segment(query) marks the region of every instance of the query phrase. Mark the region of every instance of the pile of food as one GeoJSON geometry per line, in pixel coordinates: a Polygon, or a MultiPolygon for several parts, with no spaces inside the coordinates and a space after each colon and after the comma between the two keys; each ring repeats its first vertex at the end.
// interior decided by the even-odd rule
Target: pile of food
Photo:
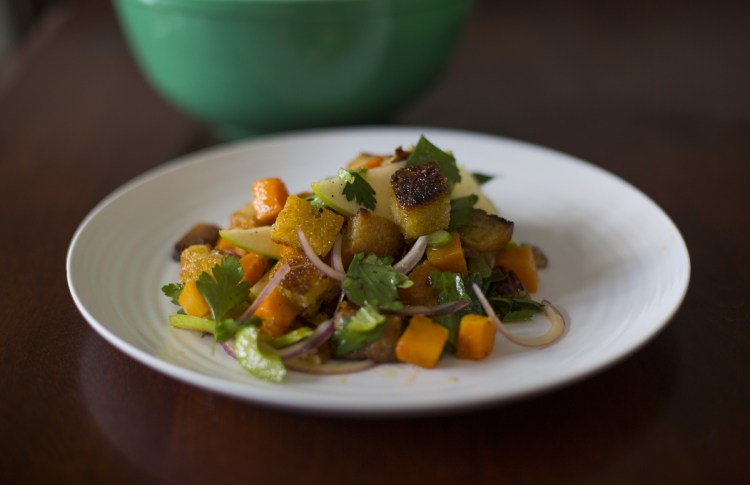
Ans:
{"type": "Polygon", "coordinates": [[[251,201],[231,214],[227,228],[198,223],[175,246],[174,258],[180,261],[180,280],[161,289],[181,309],[169,318],[172,327],[209,334],[254,377],[280,383],[289,370],[321,374],[335,374],[361,371],[382,363],[403,362],[433,369],[446,353],[460,359],[481,360],[491,354],[498,334],[522,346],[548,346],[565,333],[564,317],[547,301],[538,302],[529,296],[538,290],[538,269],[546,265],[546,257],[538,248],[513,241],[514,223],[500,216],[479,186],[491,177],[471,173],[457,164],[453,154],[439,149],[422,136],[415,146],[405,150],[400,147],[390,156],[359,154],[333,177],[312,183],[311,191],[290,196],[284,182],[276,177],[253,181],[251,201]],[[522,338],[508,331],[506,323],[527,321],[541,313],[551,322],[547,331],[533,338],[522,338]]]}

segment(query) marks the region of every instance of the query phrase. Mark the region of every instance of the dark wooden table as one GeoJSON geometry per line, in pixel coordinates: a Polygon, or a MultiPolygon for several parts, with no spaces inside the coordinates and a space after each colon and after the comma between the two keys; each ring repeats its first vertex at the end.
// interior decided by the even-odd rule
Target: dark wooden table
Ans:
{"type": "Polygon", "coordinates": [[[667,328],[631,357],[584,381],[532,399],[463,414],[402,420],[361,420],[302,415],[241,402],[179,383],[134,361],[97,336],[76,309],[66,286],[64,262],[68,244],[78,223],[97,202],[121,184],[145,170],[210,143],[207,129],[164,103],[144,81],[129,54],[107,1],[81,1],[50,11],[0,76],[1,257],[0,302],[0,483],[218,482],[283,483],[747,483],[750,479],[750,197],[750,5],[746,2],[480,2],[449,71],[427,94],[393,119],[393,123],[441,126],[488,132],[546,145],[585,158],[635,184],[662,206],[682,231],[692,256],[692,280],[685,302],[667,328]]]}

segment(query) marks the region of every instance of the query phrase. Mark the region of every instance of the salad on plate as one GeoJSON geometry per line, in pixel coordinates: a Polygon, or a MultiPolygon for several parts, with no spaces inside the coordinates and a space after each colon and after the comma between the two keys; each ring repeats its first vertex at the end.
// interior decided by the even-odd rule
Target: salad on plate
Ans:
{"type": "Polygon", "coordinates": [[[252,181],[249,201],[230,215],[226,227],[198,223],[174,245],[174,258],[180,262],[179,282],[165,284],[161,290],[180,308],[168,318],[172,327],[212,336],[214,342],[256,378],[281,383],[290,370],[323,375],[359,372],[384,363],[400,362],[427,368],[437,367],[445,355],[479,362],[491,354],[499,336],[522,346],[537,347],[553,344],[563,336],[567,322],[551,302],[532,298],[538,287],[539,270],[548,264],[540,248],[513,240],[514,223],[502,216],[480,188],[491,176],[469,172],[454,156],[421,137],[413,147],[398,148],[390,155],[359,154],[334,176],[311,183],[310,191],[291,195],[282,179],[268,178],[252,181]],[[510,331],[508,324],[522,324],[541,315],[550,321],[546,332],[529,338],[510,331]]]}

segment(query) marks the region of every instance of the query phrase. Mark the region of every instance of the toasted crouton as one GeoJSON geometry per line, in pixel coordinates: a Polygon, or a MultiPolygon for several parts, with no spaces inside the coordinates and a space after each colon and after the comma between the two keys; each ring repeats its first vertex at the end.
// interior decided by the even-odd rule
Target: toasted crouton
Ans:
{"type": "Polygon", "coordinates": [[[369,254],[373,253],[381,257],[390,256],[396,259],[400,255],[404,242],[399,226],[387,219],[374,214],[366,209],[360,209],[348,222],[344,232],[342,248],[342,260],[347,267],[354,255],[361,252],[369,254]]]}
{"type": "Polygon", "coordinates": [[[458,229],[463,248],[471,249],[480,252],[500,251],[511,239],[513,234],[514,223],[496,215],[491,215],[481,209],[474,209],[471,221],[458,229]]]}
{"type": "Polygon", "coordinates": [[[394,173],[391,178],[391,184],[393,195],[391,199],[391,207],[394,220],[399,226],[406,239],[414,239],[420,236],[448,227],[450,220],[450,203],[447,179],[441,174],[438,164],[434,162],[430,162],[418,166],[401,168],[394,173]]]}

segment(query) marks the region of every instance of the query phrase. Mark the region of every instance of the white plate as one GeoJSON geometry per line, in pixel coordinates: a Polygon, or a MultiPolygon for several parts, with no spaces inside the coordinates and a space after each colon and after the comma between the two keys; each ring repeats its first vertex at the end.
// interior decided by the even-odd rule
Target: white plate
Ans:
{"type": "Polygon", "coordinates": [[[150,367],[188,383],[253,402],[317,412],[382,415],[453,410],[515,399],[564,385],[599,370],[630,353],[650,339],[668,322],[683,300],[689,282],[690,264],[687,248],[676,226],[652,200],[624,181],[586,162],[543,148],[493,136],[431,128],[356,128],[281,135],[206,150],[156,168],[124,185],[96,206],[81,224],[71,242],[67,260],[68,284],[77,306],[93,328],[117,348],[150,367]],[[173,243],[196,222],[203,221],[225,225],[231,212],[250,200],[250,184],[256,178],[276,176],[285,180],[291,192],[308,190],[310,182],[330,175],[360,151],[388,153],[397,146],[414,144],[422,133],[438,146],[452,151],[468,169],[497,176],[483,187],[505,216],[516,223],[515,239],[539,244],[550,258],[550,266],[542,272],[538,297],[552,300],[567,316],[571,325],[565,338],[546,349],[524,349],[499,339],[492,356],[479,363],[445,358],[435,370],[423,370],[407,364],[391,364],[348,376],[321,377],[290,372],[283,385],[255,380],[219,349],[212,354],[211,339],[170,328],[166,317],[176,309],[159,290],[164,283],[177,281],[178,265],[169,259],[173,243]]]}

